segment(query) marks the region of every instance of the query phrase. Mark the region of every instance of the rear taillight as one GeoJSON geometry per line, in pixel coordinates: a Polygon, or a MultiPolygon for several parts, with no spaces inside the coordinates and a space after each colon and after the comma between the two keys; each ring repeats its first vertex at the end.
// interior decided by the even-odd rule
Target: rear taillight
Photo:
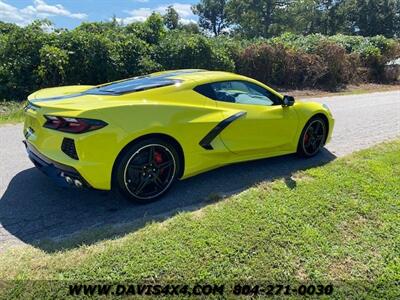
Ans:
{"type": "Polygon", "coordinates": [[[99,129],[106,126],[108,124],[99,120],[79,118],[62,117],[45,115],[46,121],[44,127],[64,132],[73,133],[82,133],[99,129]]]}

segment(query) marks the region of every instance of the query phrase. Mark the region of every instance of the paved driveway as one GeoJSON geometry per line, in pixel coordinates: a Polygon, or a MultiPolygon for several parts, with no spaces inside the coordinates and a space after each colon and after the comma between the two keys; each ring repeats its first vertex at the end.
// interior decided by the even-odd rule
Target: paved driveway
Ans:
{"type": "MultiPolygon", "coordinates": [[[[28,243],[46,249],[44,240],[52,240],[85,230],[104,227],[111,228],[125,223],[139,228],[148,221],[166,218],[180,211],[193,210],[210,203],[220,196],[237,193],[259,182],[276,178],[286,178],[289,186],[293,185],[293,181],[289,179],[293,172],[324,164],[338,157],[400,135],[400,91],[350,96],[339,96],[323,98],[317,101],[325,103],[331,108],[336,120],[336,125],[332,141],[322,153],[312,159],[304,160],[292,155],[229,166],[180,182],[173,187],[170,193],[159,202],[144,206],[132,204],[111,193],[91,191],[76,191],[57,187],[35,168],[25,155],[21,125],[5,125],[0,127],[0,244],[0,250],[17,243],[28,243]]],[[[114,235],[114,230],[104,231],[99,237],[110,237],[114,235]]]]}

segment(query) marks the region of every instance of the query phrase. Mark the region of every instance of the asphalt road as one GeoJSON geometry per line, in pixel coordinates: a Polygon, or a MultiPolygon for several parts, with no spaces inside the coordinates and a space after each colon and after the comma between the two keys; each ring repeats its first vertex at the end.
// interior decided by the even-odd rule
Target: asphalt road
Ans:
{"type": "Polygon", "coordinates": [[[26,154],[22,142],[23,138],[21,125],[5,125],[0,127],[0,251],[12,245],[27,243],[46,250],[48,240],[59,240],[83,231],[97,229],[100,233],[103,228],[108,228],[98,238],[112,238],[118,231],[109,228],[125,228],[121,224],[131,224],[131,228],[139,228],[148,222],[167,218],[181,211],[194,210],[211,203],[221,196],[231,195],[263,181],[284,178],[290,188],[296,184],[290,177],[294,172],[330,162],[336,158],[383,141],[392,139],[400,135],[400,91],[387,92],[360,95],[327,97],[316,101],[326,103],[332,111],[336,120],[336,124],[332,141],[317,157],[308,160],[300,159],[293,155],[228,166],[178,183],[172,189],[161,201],[145,206],[132,204],[112,193],[63,189],[56,186],[44,175],[33,167],[26,154]]]}

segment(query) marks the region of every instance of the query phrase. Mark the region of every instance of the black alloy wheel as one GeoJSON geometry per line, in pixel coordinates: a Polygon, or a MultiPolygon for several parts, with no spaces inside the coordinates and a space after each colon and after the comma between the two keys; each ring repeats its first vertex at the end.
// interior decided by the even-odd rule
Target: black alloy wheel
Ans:
{"type": "Polygon", "coordinates": [[[316,155],[324,145],[326,140],[327,134],[327,127],[325,121],[319,117],[315,117],[310,120],[306,125],[303,130],[302,134],[301,134],[298,146],[298,153],[302,156],[307,157],[311,157],[316,155]]]}
{"type": "Polygon", "coordinates": [[[120,163],[118,170],[117,178],[120,190],[131,199],[143,203],[148,203],[153,201],[165,193],[169,188],[175,179],[178,172],[179,164],[178,154],[172,146],[161,140],[156,140],[152,139],[141,143],[135,146],[125,154],[120,163]]]}

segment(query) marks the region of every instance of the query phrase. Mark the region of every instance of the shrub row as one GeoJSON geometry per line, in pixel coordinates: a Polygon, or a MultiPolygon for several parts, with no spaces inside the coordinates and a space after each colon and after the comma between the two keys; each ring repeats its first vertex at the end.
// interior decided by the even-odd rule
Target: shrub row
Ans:
{"type": "Polygon", "coordinates": [[[268,82],[273,85],[300,88],[322,86],[331,89],[337,88],[351,81],[352,75],[357,72],[357,60],[355,56],[347,54],[343,48],[337,45],[329,43],[322,43],[315,49],[314,53],[308,53],[302,50],[298,50],[286,48],[281,44],[272,45],[264,43],[250,46],[245,49],[241,54],[237,63],[237,68],[240,73],[248,75],[257,79],[263,82],[268,82]]]}
{"type": "Polygon", "coordinates": [[[399,40],[389,39],[379,35],[374,37],[348,36],[340,34],[332,36],[324,36],[320,34],[312,34],[307,36],[297,35],[291,33],[287,33],[268,41],[272,44],[282,44],[286,47],[311,53],[318,53],[321,49],[321,45],[335,45],[343,48],[348,55],[346,61],[352,69],[342,70],[346,73],[351,72],[353,80],[358,81],[366,81],[383,82],[387,80],[384,75],[384,68],[387,62],[400,57],[400,45],[399,40]],[[363,75],[361,68],[366,68],[368,72],[363,75]],[[354,66],[357,69],[355,74],[354,66]]]}
{"type": "Polygon", "coordinates": [[[15,100],[23,100],[31,92],[43,87],[74,84],[97,84],[160,70],[186,68],[199,68],[215,70],[235,71],[279,87],[323,87],[329,89],[335,89],[350,82],[362,80],[375,81],[383,81],[383,67],[389,61],[400,56],[399,42],[379,36],[368,38],[338,35],[329,37],[318,35],[306,36],[287,34],[268,40],[237,40],[227,37],[212,38],[199,34],[186,32],[178,30],[166,31],[161,21],[155,16],[142,23],[135,23],[124,27],[114,23],[86,23],[73,30],[57,30],[49,33],[41,29],[43,24],[38,22],[24,28],[0,22],[0,99],[15,100]],[[367,72],[360,72],[364,68],[367,72]]]}

